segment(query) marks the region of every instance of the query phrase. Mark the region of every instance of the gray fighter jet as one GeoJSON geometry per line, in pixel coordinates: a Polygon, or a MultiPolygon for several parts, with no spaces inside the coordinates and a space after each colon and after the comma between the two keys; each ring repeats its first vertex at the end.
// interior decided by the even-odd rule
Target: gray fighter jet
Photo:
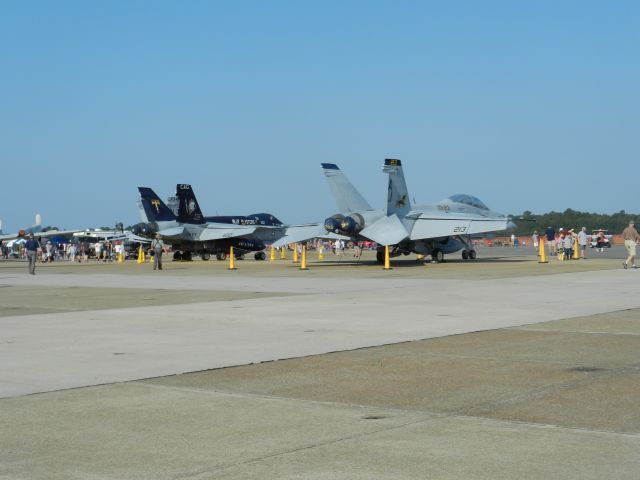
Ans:
{"type": "Polygon", "coordinates": [[[384,258],[384,246],[390,246],[390,256],[407,255],[411,253],[431,255],[434,262],[442,262],[445,255],[462,250],[462,259],[476,259],[476,253],[471,241],[472,235],[503,230],[514,227],[507,216],[491,210],[475,196],[459,194],[429,205],[412,207],[404,176],[401,161],[396,159],[386,159],[383,169],[389,176],[386,210],[373,209],[335,164],[321,164],[340,213],[325,219],[326,231],[349,236],[355,241],[369,240],[378,243],[377,261],[382,262],[384,258]]]}

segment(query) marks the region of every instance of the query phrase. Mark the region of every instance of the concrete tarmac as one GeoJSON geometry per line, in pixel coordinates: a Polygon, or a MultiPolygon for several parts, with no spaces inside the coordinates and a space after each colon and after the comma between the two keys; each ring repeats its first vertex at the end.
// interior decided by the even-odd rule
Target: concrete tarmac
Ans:
{"type": "Polygon", "coordinates": [[[0,478],[232,478],[636,478],[640,465],[640,364],[636,358],[640,342],[640,272],[620,269],[618,259],[603,258],[539,265],[534,257],[507,252],[475,262],[452,261],[434,266],[396,260],[388,273],[369,261],[355,263],[348,258],[315,264],[306,273],[287,262],[238,262],[239,271],[229,272],[223,262],[166,263],[166,271],[152,272],[148,264],[40,265],[34,278],[20,262],[0,262],[0,478]]]}

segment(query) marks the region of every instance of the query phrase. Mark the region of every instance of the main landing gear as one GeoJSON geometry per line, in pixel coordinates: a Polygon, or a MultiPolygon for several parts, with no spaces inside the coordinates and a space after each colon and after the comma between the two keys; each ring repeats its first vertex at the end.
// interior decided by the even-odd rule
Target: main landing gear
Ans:
{"type": "Polygon", "coordinates": [[[433,263],[442,263],[444,260],[444,252],[437,248],[432,250],[431,254],[433,263]]]}
{"type": "Polygon", "coordinates": [[[475,260],[476,258],[476,251],[473,249],[464,249],[462,252],[462,259],[465,260],[475,260]]]}
{"type": "Polygon", "coordinates": [[[176,251],[173,255],[173,260],[176,261],[190,261],[192,260],[192,256],[191,252],[185,251],[186,252],[176,251]]]}

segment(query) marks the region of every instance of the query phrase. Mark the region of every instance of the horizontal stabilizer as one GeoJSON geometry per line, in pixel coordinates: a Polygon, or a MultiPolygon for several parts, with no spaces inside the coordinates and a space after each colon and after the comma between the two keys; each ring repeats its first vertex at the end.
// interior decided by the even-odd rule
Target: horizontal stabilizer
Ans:
{"type": "Polygon", "coordinates": [[[399,243],[407,237],[408,233],[396,214],[389,216],[385,216],[364,229],[359,234],[381,245],[394,245],[399,243]]]}
{"type": "Polygon", "coordinates": [[[278,248],[293,243],[298,243],[307,241],[315,238],[330,239],[334,240],[339,239],[346,240],[350,240],[349,237],[332,233],[328,233],[321,224],[310,224],[308,225],[301,225],[289,226],[284,237],[282,237],[273,243],[274,248],[278,248]]]}

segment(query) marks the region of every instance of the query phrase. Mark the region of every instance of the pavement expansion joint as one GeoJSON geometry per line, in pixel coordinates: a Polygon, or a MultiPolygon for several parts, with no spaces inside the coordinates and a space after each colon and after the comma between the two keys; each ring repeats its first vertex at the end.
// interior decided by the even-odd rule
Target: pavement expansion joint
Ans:
{"type": "Polygon", "coordinates": [[[308,450],[334,445],[348,441],[361,439],[388,432],[402,429],[413,425],[417,425],[428,421],[427,418],[422,420],[416,420],[383,428],[380,428],[356,434],[343,436],[329,440],[305,445],[292,449],[280,451],[257,457],[250,458],[242,461],[226,464],[218,465],[196,472],[179,476],[181,479],[196,479],[201,476],[230,469],[241,466],[249,465],[270,459],[291,455],[308,450]]]}
{"type": "Polygon", "coordinates": [[[640,333],[626,332],[618,332],[596,331],[577,330],[555,329],[546,329],[542,330],[538,328],[528,328],[525,326],[521,327],[510,327],[509,330],[516,330],[532,332],[564,333],[571,334],[582,335],[580,334],[589,335],[616,336],[631,336],[631,337],[640,335],[640,333]]]}
{"type": "Polygon", "coordinates": [[[571,389],[575,387],[593,384],[603,377],[611,378],[624,376],[629,373],[635,373],[636,368],[623,367],[614,369],[610,368],[576,366],[570,370],[578,372],[583,372],[584,376],[575,380],[548,384],[522,393],[505,398],[493,400],[461,409],[456,412],[464,415],[464,411],[471,412],[479,412],[484,411],[493,407],[514,405],[537,398],[542,398],[548,395],[562,390],[571,389]]]}
{"type": "MultiPolygon", "coordinates": [[[[147,387],[207,395],[226,396],[234,398],[251,398],[281,402],[289,402],[304,405],[316,405],[343,408],[351,408],[379,412],[361,417],[365,420],[383,420],[404,415],[410,415],[422,417],[420,419],[355,435],[329,441],[267,456],[263,458],[258,458],[239,463],[249,463],[267,458],[334,443],[418,424],[424,423],[436,418],[443,419],[466,419],[504,425],[521,425],[536,428],[548,429],[550,428],[565,431],[594,434],[617,437],[640,439],[640,433],[622,432],[606,429],[571,426],[542,422],[534,422],[511,419],[500,418],[464,413],[460,410],[453,412],[438,412],[427,410],[419,410],[394,407],[377,407],[372,405],[333,401],[305,399],[273,395],[189,387],[170,385],[163,385],[151,383],[147,380],[125,382],[147,387]]],[[[501,402],[487,402],[487,405],[496,404],[501,402]]],[[[526,394],[514,397],[525,397],[526,394]]],[[[222,468],[230,468],[229,465],[222,468]]]]}

